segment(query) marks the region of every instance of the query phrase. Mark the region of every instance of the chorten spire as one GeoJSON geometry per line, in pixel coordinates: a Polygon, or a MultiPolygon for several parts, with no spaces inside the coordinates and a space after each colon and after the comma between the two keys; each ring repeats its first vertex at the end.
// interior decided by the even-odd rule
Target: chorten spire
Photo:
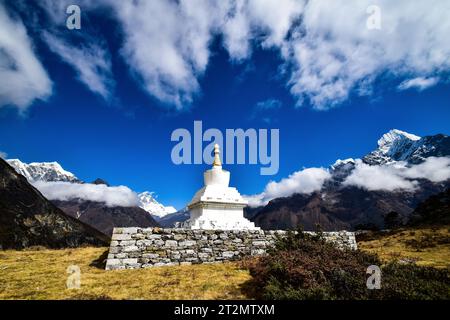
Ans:
{"type": "Polygon", "coordinates": [[[213,166],[216,167],[221,167],[222,165],[220,158],[220,148],[218,144],[215,144],[214,147],[214,159],[213,166]]]}

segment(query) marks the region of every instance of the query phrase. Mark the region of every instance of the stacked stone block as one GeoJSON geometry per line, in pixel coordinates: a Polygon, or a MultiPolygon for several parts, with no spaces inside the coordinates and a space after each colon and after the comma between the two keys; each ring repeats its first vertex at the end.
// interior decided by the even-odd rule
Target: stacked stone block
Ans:
{"type": "MultiPolygon", "coordinates": [[[[221,231],[216,230],[167,229],[152,228],[114,228],[106,266],[107,270],[144,268],[161,266],[182,265],[205,263],[220,263],[224,261],[234,261],[239,260],[246,256],[255,256],[265,254],[268,247],[272,246],[277,234],[282,236],[286,231],[238,230],[221,231]]],[[[338,232],[325,232],[324,235],[326,239],[335,243],[340,247],[348,247],[356,250],[356,243],[354,233],[343,231],[338,232]]]]}

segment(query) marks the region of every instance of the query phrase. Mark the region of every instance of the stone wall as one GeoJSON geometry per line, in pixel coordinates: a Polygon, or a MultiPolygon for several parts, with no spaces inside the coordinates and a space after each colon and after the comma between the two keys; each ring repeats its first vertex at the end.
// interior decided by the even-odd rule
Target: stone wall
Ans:
{"type": "MultiPolygon", "coordinates": [[[[106,266],[106,270],[143,268],[167,265],[176,265],[204,263],[219,263],[225,261],[239,260],[244,256],[252,256],[264,254],[266,250],[273,242],[277,234],[283,235],[286,231],[229,231],[207,230],[173,229],[147,228],[114,228],[106,266]]],[[[341,232],[325,232],[324,235],[327,240],[332,241],[340,247],[349,247],[353,249],[357,248],[354,232],[339,231],[341,232]]]]}

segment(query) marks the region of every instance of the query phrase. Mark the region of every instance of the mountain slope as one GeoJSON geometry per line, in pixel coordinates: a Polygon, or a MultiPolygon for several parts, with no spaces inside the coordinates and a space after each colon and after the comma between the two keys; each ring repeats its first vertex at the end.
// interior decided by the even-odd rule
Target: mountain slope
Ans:
{"type": "Polygon", "coordinates": [[[413,192],[403,192],[369,191],[365,189],[354,187],[348,187],[324,190],[309,195],[301,194],[295,194],[289,197],[275,199],[271,201],[264,207],[257,209],[257,213],[251,220],[264,229],[293,229],[301,225],[307,230],[314,230],[318,223],[326,231],[345,229],[351,230],[361,226],[373,225],[384,228],[384,216],[393,211],[398,212],[405,221],[418,204],[432,195],[445,189],[445,184],[435,184],[428,181],[422,181],[420,190],[413,192]]]}
{"type": "MultiPolygon", "coordinates": [[[[257,225],[265,229],[294,228],[301,224],[308,230],[314,229],[316,224],[320,224],[325,230],[354,229],[362,225],[372,225],[380,228],[384,228],[384,216],[393,211],[399,213],[402,220],[406,222],[418,205],[429,197],[445,190],[450,187],[450,180],[439,182],[434,182],[424,179],[415,179],[415,188],[410,190],[400,189],[391,191],[375,190],[371,191],[361,187],[349,186],[344,183],[347,177],[355,171],[357,159],[337,160],[329,169],[331,176],[323,185],[321,190],[310,194],[294,194],[288,197],[273,199],[265,206],[254,208],[246,208],[246,216],[257,225]]],[[[371,166],[378,166],[401,161],[409,165],[413,165],[424,162],[428,157],[439,157],[450,156],[450,137],[442,134],[432,136],[420,137],[395,129],[382,136],[378,142],[378,148],[364,157],[363,162],[371,166]]]]}
{"type": "Polygon", "coordinates": [[[104,203],[75,199],[68,201],[60,201],[54,200],[53,203],[67,214],[97,229],[106,235],[111,236],[114,227],[157,227],[159,225],[149,213],[138,207],[118,207],[120,206],[108,207],[104,203]]]}
{"type": "Polygon", "coordinates": [[[412,214],[409,224],[414,226],[421,225],[450,225],[450,188],[445,191],[430,197],[423,202],[419,204],[412,214]]]}
{"type": "Polygon", "coordinates": [[[52,248],[75,247],[85,244],[96,245],[108,245],[109,238],[87,225],[65,214],[44,197],[41,193],[32,186],[30,184],[25,177],[19,174],[9,165],[4,160],[0,159],[0,244],[3,249],[12,248],[23,248],[35,245],[40,245],[52,248]]]}
{"type": "Polygon", "coordinates": [[[59,182],[76,183],[80,190],[86,187],[86,191],[78,195],[71,195],[68,200],[57,200],[48,194],[49,199],[67,214],[86,223],[100,231],[106,235],[111,236],[113,227],[127,227],[131,226],[142,227],[148,227],[159,226],[152,215],[154,212],[156,217],[162,216],[170,212],[175,211],[158,203],[151,195],[151,193],[147,192],[138,195],[140,207],[136,206],[108,206],[104,203],[95,201],[85,197],[91,192],[87,190],[89,186],[96,185],[103,185],[110,187],[105,180],[98,178],[90,184],[80,180],[72,173],[65,170],[56,162],[36,162],[27,164],[17,159],[6,160],[17,172],[22,174],[32,183],[39,187],[35,182],[59,182]],[[142,209],[141,207],[147,208],[147,210],[142,209]]]}

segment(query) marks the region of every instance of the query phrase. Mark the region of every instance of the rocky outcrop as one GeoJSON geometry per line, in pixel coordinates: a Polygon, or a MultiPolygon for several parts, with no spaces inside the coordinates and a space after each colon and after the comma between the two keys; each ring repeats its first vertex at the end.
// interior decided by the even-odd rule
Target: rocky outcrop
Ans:
{"type": "MultiPolygon", "coordinates": [[[[272,245],[277,235],[282,236],[286,231],[236,230],[231,231],[213,230],[169,229],[149,228],[145,229],[139,228],[115,228],[112,238],[106,266],[107,270],[144,268],[160,266],[206,263],[218,263],[229,261],[239,260],[246,256],[255,256],[265,254],[267,249],[272,245]]],[[[340,231],[324,233],[325,239],[334,243],[339,247],[357,248],[355,237],[353,232],[340,231]]]]}
{"type": "Polygon", "coordinates": [[[67,215],[49,201],[36,189],[29,183],[25,177],[19,174],[9,165],[4,160],[0,159],[0,245],[3,249],[16,248],[23,248],[36,245],[52,248],[75,247],[82,245],[107,245],[110,239],[91,227],[67,215]]]}

